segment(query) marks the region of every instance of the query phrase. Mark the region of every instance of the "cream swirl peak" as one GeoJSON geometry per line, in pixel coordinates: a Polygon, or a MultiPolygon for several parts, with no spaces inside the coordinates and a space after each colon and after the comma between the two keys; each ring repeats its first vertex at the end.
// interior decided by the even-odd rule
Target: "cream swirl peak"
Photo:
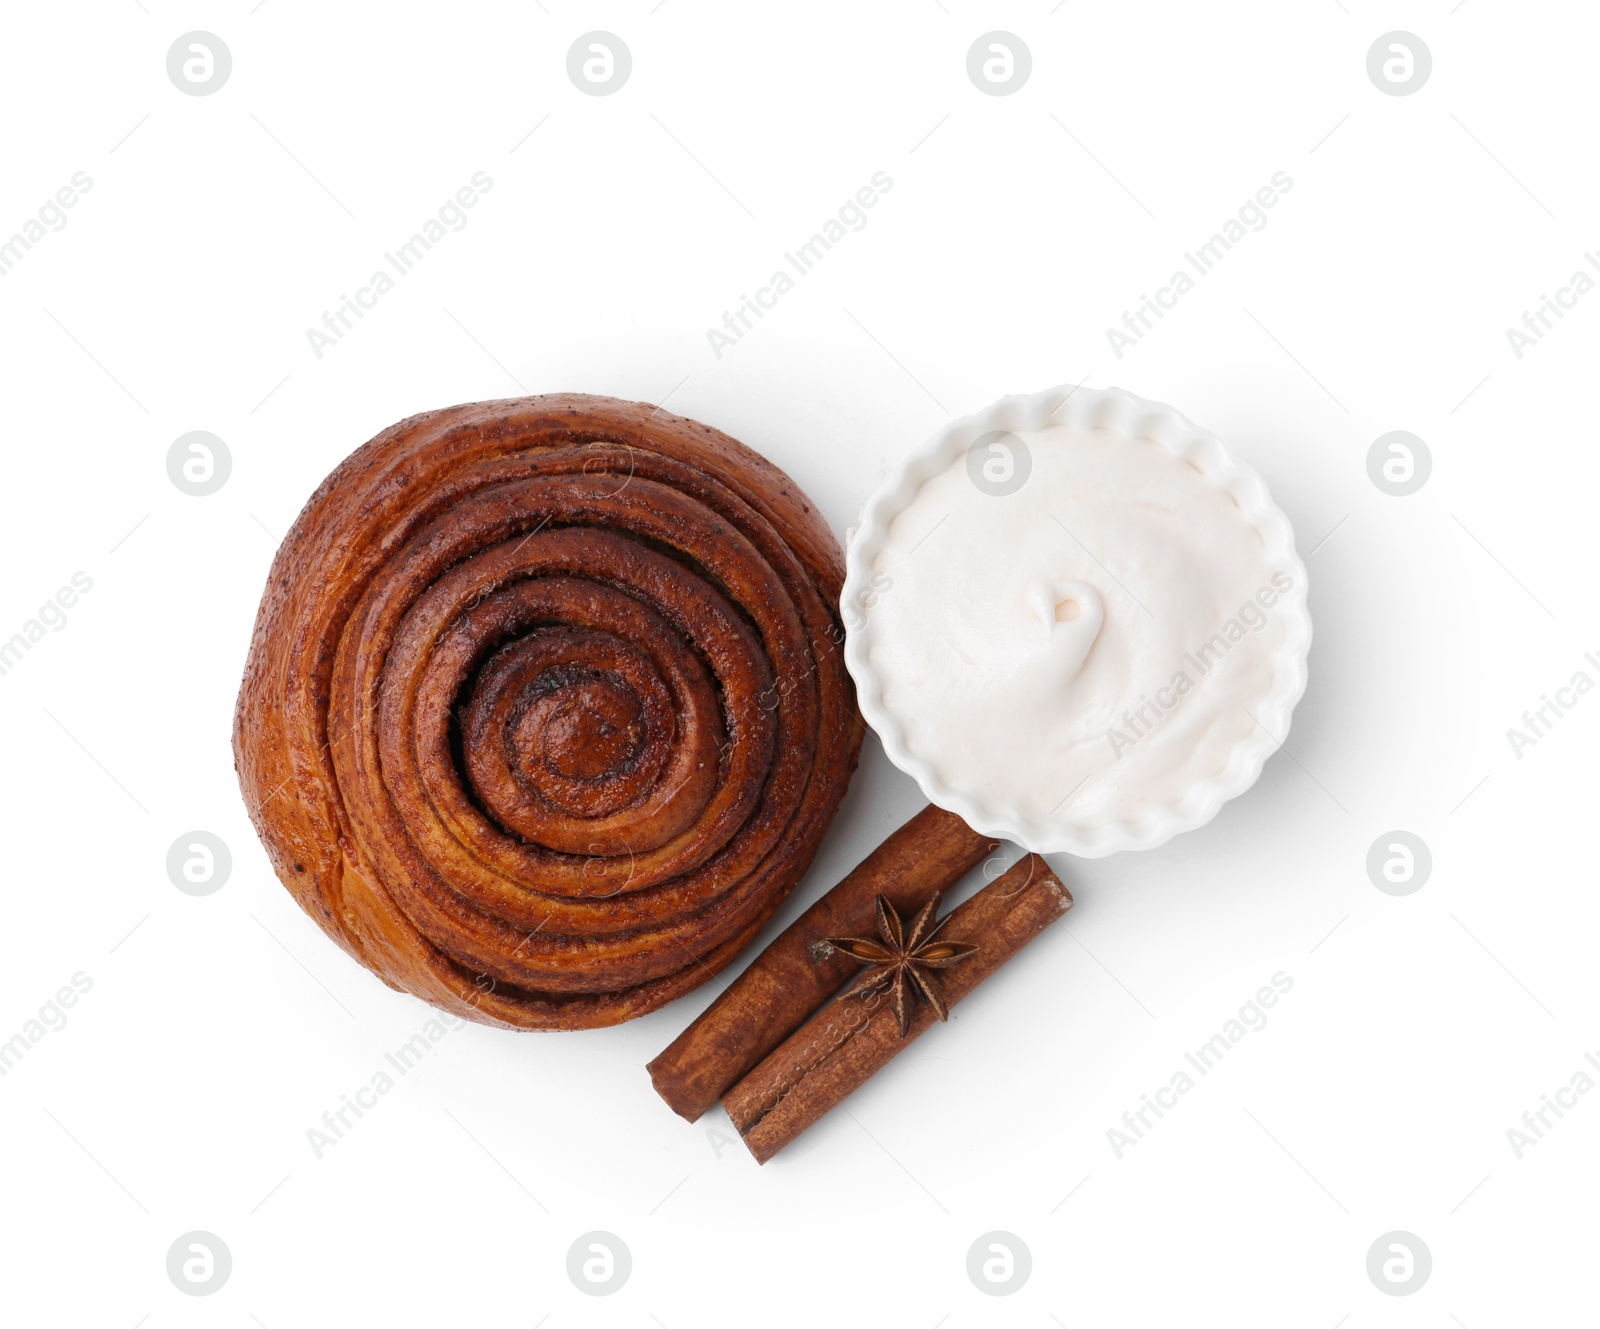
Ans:
{"type": "Polygon", "coordinates": [[[1069,424],[989,432],[925,479],[888,523],[868,569],[878,593],[865,613],[867,662],[908,756],[983,815],[1065,827],[1069,836],[1090,840],[1112,823],[1137,824],[1166,808],[1183,812],[1194,791],[1227,773],[1239,747],[1256,733],[1258,709],[1276,685],[1275,661],[1290,629],[1274,606],[1294,588],[1298,561],[1273,550],[1232,493],[1164,443],[1116,430],[1069,424]]]}

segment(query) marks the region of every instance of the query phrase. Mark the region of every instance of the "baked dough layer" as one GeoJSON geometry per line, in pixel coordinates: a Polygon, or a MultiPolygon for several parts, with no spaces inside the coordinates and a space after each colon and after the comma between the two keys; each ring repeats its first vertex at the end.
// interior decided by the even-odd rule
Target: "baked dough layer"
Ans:
{"type": "Polygon", "coordinates": [[[256,624],[234,721],[234,758],[246,804],[281,881],[327,934],[388,984],[467,1018],[513,1028],[593,1028],[639,1016],[701,984],[750,943],[808,866],[850,780],[864,735],[840,653],[841,549],[819,514],[786,474],[724,433],[644,404],[572,394],[463,405],[396,423],[346,459],[312,496],[276,556],[256,624]]]}

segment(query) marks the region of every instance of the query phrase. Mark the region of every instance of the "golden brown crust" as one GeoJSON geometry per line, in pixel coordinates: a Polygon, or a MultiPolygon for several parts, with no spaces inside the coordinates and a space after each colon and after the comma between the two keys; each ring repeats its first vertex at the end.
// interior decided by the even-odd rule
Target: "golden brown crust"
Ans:
{"type": "Polygon", "coordinates": [[[235,717],[234,750],[243,796],[280,879],[325,932],[387,983],[471,1019],[518,1028],[588,1028],[636,1017],[699,985],[749,943],[807,867],[850,779],[863,734],[838,645],[842,555],[829,529],[791,479],[719,431],[642,404],[575,394],[462,405],[400,421],[353,454],[317,489],[278,552],[258,614],[235,717]]]}

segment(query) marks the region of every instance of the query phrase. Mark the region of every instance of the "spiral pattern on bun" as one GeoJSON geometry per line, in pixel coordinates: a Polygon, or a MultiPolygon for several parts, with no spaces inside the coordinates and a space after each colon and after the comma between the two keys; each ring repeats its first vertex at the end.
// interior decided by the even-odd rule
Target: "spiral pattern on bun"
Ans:
{"type": "Polygon", "coordinates": [[[707,980],[752,940],[810,863],[855,768],[862,732],[839,648],[840,548],[816,511],[784,473],[723,433],[645,405],[574,394],[460,406],[404,420],[363,446],[322,483],[279,550],[258,615],[235,718],[234,752],[245,800],[280,879],[324,930],[387,983],[468,1018],[521,1029],[610,1025],[649,1011],[707,980]]]}

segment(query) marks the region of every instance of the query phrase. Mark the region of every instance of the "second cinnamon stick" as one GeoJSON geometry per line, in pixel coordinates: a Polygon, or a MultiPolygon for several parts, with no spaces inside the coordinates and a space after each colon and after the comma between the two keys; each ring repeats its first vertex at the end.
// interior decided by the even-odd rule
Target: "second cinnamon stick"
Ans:
{"type": "MultiPolygon", "coordinates": [[[[849,990],[788,1039],[725,1096],[724,1107],[756,1160],[762,1164],[828,1112],[938,1020],[933,1008],[919,1005],[903,1038],[897,1017],[887,1003],[856,990],[849,990]]],[[[978,951],[939,975],[946,1002],[952,1007],[1072,906],[1071,894],[1042,858],[1032,853],[952,912],[938,935],[942,941],[975,943],[978,951]]]]}

